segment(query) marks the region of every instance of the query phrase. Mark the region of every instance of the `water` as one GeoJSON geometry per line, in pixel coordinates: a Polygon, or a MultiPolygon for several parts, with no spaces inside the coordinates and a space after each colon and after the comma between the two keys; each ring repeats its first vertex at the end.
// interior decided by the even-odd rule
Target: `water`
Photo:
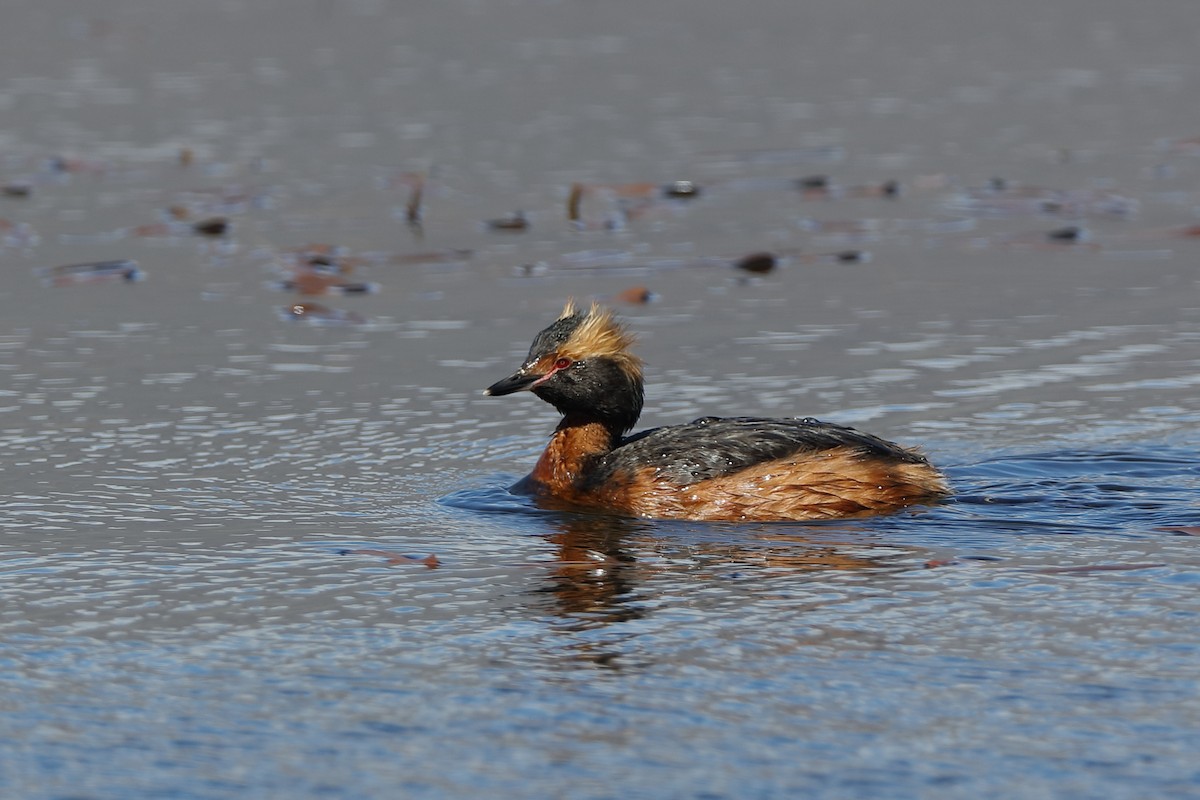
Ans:
{"type": "Polygon", "coordinates": [[[1023,2],[1000,13],[929,1],[890,11],[844,3],[721,5],[674,4],[452,3],[411,10],[377,3],[169,5],[129,0],[86,12],[64,3],[31,4],[0,29],[0,182],[17,187],[0,198],[0,467],[7,491],[0,509],[0,796],[27,798],[460,797],[1183,797],[1200,795],[1197,647],[1200,284],[1196,277],[1195,31],[1184,3],[1164,2],[1133,16],[1023,2]],[[548,512],[505,490],[532,465],[556,419],[531,395],[487,399],[480,390],[508,373],[568,296],[617,305],[648,363],[647,427],[712,414],[816,415],[921,447],[951,475],[954,499],[886,518],[800,525],[661,522],[548,512]],[[368,283],[379,291],[302,297],[277,286],[314,257],[329,282],[368,283]],[[733,263],[768,250],[779,266],[763,276],[738,273],[733,263]],[[488,230],[485,222],[524,213],[526,232],[488,230]],[[695,180],[698,197],[664,198],[659,187],[695,180]],[[578,221],[566,220],[572,184],[585,185],[578,221]],[[658,299],[642,306],[617,299],[642,284],[658,299]],[[73,265],[127,261],[138,270],[85,270],[73,265]],[[220,216],[225,234],[202,236],[192,227],[220,216]],[[1077,242],[1049,235],[1072,224],[1088,230],[1077,242]],[[407,218],[421,179],[420,226],[407,218]]]}

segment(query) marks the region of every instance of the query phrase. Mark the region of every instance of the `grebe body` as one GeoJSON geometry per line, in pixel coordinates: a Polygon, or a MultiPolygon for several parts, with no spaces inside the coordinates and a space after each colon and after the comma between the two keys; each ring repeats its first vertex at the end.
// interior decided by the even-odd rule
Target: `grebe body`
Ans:
{"type": "Polygon", "coordinates": [[[733,521],[810,520],[878,514],[945,497],[950,493],[944,478],[920,453],[851,428],[806,418],[704,417],[686,424],[661,427],[626,436],[641,414],[644,389],[641,361],[631,353],[632,337],[608,312],[594,306],[585,314],[569,302],[558,320],[536,335],[525,362],[514,374],[490,386],[484,394],[496,396],[527,390],[553,405],[564,416],[531,473],[514,487],[557,505],[593,509],[638,517],[733,521]]]}

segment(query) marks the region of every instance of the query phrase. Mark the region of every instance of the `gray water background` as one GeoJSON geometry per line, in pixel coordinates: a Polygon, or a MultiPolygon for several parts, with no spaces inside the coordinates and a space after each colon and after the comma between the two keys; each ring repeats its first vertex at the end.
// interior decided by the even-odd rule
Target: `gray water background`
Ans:
{"type": "Polygon", "coordinates": [[[27,798],[469,797],[1200,797],[1200,692],[1197,687],[1200,238],[1186,235],[1200,208],[1200,28],[1194,3],[674,2],[80,2],[10,2],[0,32],[0,181],[30,188],[28,197],[0,197],[0,468],[6,491],[0,510],[0,797],[27,798]],[[874,520],[808,525],[662,523],[543,512],[503,490],[534,462],[556,417],[534,397],[482,398],[480,389],[508,373],[568,296],[617,304],[648,363],[647,427],[710,414],[816,415],[924,448],[956,484],[954,503],[874,520]],[[273,288],[288,247],[333,243],[364,259],[352,278],[379,284],[377,294],[313,299],[342,316],[320,325],[281,313],[297,298],[273,288]],[[694,201],[589,194],[580,227],[566,222],[568,187],[681,181],[702,187],[694,201]],[[45,269],[105,259],[136,259],[146,280],[48,287],[45,269]],[[230,235],[210,240],[163,221],[168,206],[232,220],[230,235]],[[767,276],[741,277],[730,264],[762,249],[791,256],[767,276]],[[428,176],[419,231],[405,222],[409,173],[428,176]],[[798,192],[791,180],[822,174],[839,188],[832,196],[798,192]],[[525,233],[491,232],[483,222],[522,211],[525,233]],[[644,307],[614,300],[635,284],[658,294],[644,307]],[[1047,234],[1074,225],[1088,240],[1065,244],[1047,234]],[[899,198],[869,196],[886,180],[900,181],[899,198]],[[870,252],[868,263],[838,263],[846,250],[870,252]]]}

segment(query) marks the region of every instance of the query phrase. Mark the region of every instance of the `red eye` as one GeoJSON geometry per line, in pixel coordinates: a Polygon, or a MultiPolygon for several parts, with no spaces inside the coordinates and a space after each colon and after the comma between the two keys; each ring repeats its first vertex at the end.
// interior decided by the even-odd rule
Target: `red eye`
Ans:
{"type": "Polygon", "coordinates": [[[573,362],[570,358],[564,357],[560,357],[554,362],[554,370],[562,370],[571,366],[573,362]]]}

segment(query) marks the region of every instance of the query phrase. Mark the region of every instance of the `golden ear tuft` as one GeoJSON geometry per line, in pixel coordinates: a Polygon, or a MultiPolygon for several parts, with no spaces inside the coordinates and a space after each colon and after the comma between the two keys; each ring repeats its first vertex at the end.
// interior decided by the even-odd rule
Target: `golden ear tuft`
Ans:
{"type": "Polygon", "coordinates": [[[631,354],[630,349],[635,342],[635,337],[616,319],[611,311],[594,303],[562,349],[578,359],[600,356],[616,358],[631,367],[640,366],[640,360],[631,354]]]}
{"type": "Polygon", "coordinates": [[[564,319],[574,315],[578,312],[573,298],[568,298],[563,310],[558,319],[564,319]]]}

